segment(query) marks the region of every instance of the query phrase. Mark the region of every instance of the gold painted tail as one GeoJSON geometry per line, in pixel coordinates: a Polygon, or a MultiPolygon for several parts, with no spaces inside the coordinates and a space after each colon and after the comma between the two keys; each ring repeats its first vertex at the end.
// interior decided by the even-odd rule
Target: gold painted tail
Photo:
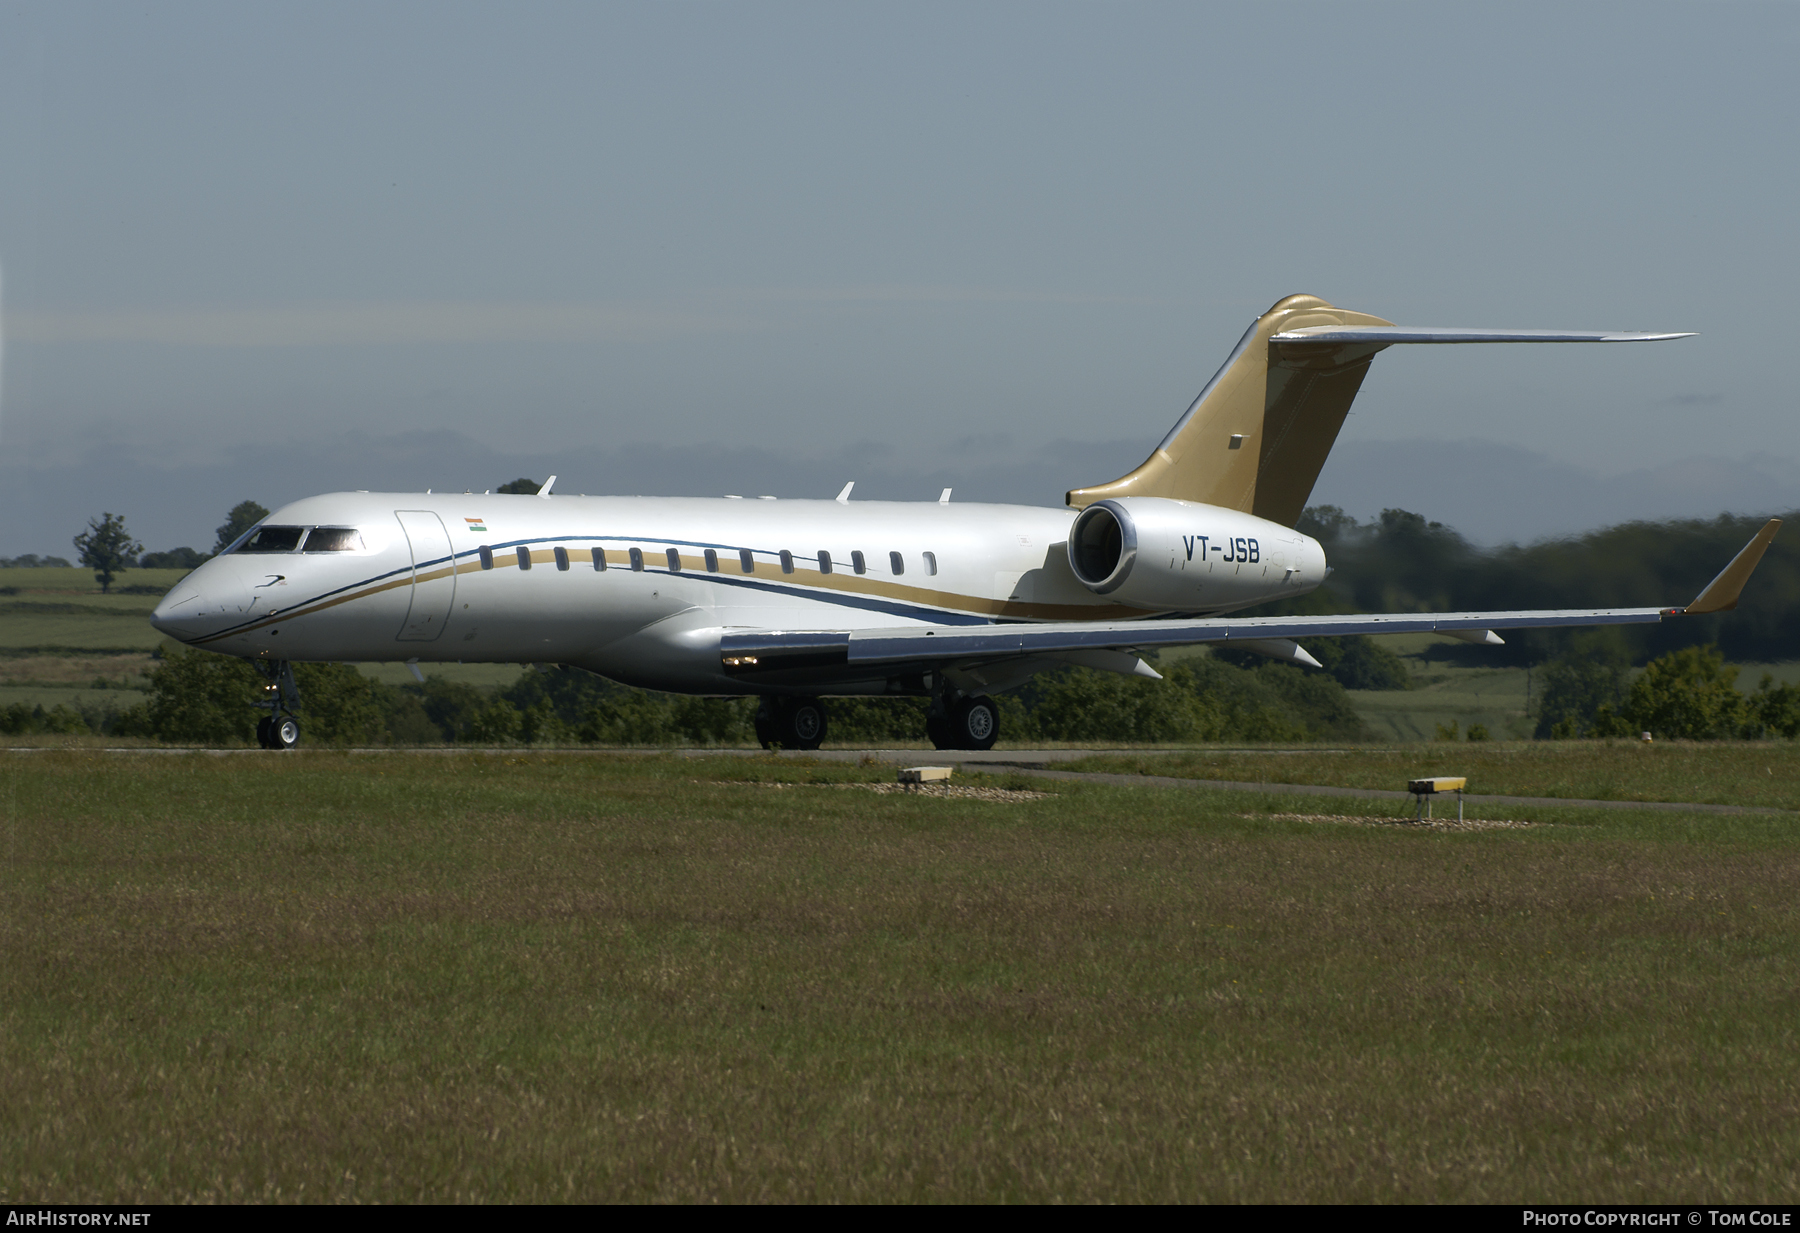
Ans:
{"type": "Polygon", "coordinates": [[[1066,502],[1077,509],[1108,497],[1149,496],[1183,499],[1240,510],[1290,527],[1297,522],[1373,358],[1386,343],[1272,343],[1272,334],[1317,326],[1388,326],[1383,319],[1337,308],[1312,295],[1292,295],[1281,300],[1254,322],[1234,353],[1155,452],[1133,472],[1111,483],[1069,491],[1066,502]]]}

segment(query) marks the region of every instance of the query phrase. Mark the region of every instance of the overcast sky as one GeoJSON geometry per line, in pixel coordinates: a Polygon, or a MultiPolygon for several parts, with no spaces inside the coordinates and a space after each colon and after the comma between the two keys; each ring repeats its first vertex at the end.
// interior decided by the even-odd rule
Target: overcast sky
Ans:
{"type": "Polygon", "coordinates": [[[90,4],[0,6],[0,554],[60,552],[90,514],[121,511],[150,547],[207,546],[229,506],[343,488],[481,487],[557,471],[560,491],[829,496],[855,478],[859,495],[1058,503],[1066,487],[1107,481],[1143,459],[1258,312],[1298,290],[1405,324],[1699,330],[1700,338],[1647,346],[1400,349],[1380,356],[1314,496],[1368,517],[1389,504],[1414,508],[1490,542],[1571,531],[1620,518],[1800,507],[1800,414],[1789,371],[1800,169],[1800,7],[1792,4],[670,5],[90,4]]]}

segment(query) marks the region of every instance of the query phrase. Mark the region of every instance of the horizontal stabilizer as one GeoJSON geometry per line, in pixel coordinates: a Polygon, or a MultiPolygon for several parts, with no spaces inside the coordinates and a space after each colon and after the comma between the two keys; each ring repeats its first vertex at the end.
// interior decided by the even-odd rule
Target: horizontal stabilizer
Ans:
{"type": "Polygon", "coordinates": [[[1357,326],[1308,326],[1276,333],[1269,338],[1272,343],[1329,345],[1360,344],[1392,345],[1403,344],[1515,343],[1584,343],[1661,341],[1694,336],[1693,332],[1675,333],[1604,331],[1495,330],[1446,327],[1415,327],[1392,325],[1361,325],[1357,326]]]}

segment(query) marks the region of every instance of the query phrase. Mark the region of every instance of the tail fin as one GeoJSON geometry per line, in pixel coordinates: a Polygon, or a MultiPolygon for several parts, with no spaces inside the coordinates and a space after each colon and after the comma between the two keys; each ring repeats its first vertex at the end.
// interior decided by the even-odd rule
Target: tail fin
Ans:
{"type": "Polygon", "coordinates": [[[1079,509],[1104,498],[1130,496],[1174,497],[1244,511],[1291,527],[1298,519],[1379,345],[1305,346],[1289,357],[1268,341],[1276,333],[1308,326],[1371,326],[1392,324],[1374,316],[1340,310],[1313,295],[1286,296],[1252,323],[1235,350],[1150,457],[1133,472],[1111,483],[1068,492],[1067,503],[1079,509]]]}
{"type": "Polygon", "coordinates": [[[1077,509],[1108,497],[1149,496],[1178,498],[1239,510],[1288,526],[1296,524],[1375,354],[1396,343],[1590,342],[1649,341],[1688,336],[1680,334],[1490,330],[1397,327],[1379,318],[1338,308],[1313,295],[1286,296],[1253,323],[1234,351],[1151,456],[1133,472],[1111,483],[1069,491],[1066,502],[1077,509]]]}

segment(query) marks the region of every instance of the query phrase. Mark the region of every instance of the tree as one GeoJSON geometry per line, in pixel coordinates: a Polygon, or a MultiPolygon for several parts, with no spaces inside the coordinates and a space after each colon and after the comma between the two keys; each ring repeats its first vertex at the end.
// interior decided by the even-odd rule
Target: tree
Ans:
{"type": "Polygon", "coordinates": [[[1615,715],[1624,702],[1627,689],[1627,662],[1623,654],[1607,644],[1582,644],[1549,664],[1541,674],[1538,701],[1538,722],[1535,733],[1538,739],[1566,739],[1587,733],[1603,706],[1615,715]]]}
{"type": "Polygon", "coordinates": [[[1684,648],[1653,660],[1631,685],[1625,713],[1635,727],[1667,739],[1725,739],[1750,735],[1756,726],[1747,699],[1733,687],[1739,669],[1725,664],[1722,654],[1713,646],[1684,648]]]}
{"type": "Polygon", "coordinates": [[[191,571],[203,563],[206,558],[190,547],[183,546],[164,552],[145,553],[139,562],[139,569],[179,569],[191,571]]]}
{"type": "Polygon", "coordinates": [[[299,719],[306,742],[327,745],[368,745],[381,742],[387,735],[382,705],[376,683],[347,663],[303,663],[293,665],[300,698],[299,719]]]}
{"type": "Polygon", "coordinates": [[[495,492],[500,494],[523,495],[536,495],[542,486],[538,481],[522,477],[496,487],[495,492]]]}
{"type": "Polygon", "coordinates": [[[269,515],[270,511],[253,501],[245,500],[232,508],[225,524],[216,529],[217,541],[212,551],[213,555],[221,553],[243,534],[269,515]]]}
{"type": "Polygon", "coordinates": [[[1776,686],[1771,675],[1764,674],[1758,692],[1751,699],[1752,706],[1769,735],[1785,737],[1789,739],[1800,737],[1800,687],[1790,684],[1776,686]]]}
{"type": "Polygon", "coordinates": [[[248,744],[253,741],[259,713],[255,705],[263,697],[263,682],[251,664],[241,659],[197,650],[170,650],[150,675],[151,695],[146,708],[145,724],[151,734],[163,741],[209,745],[248,744]]]}
{"type": "Polygon", "coordinates": [[[123,517],[106,512],[99,520],[90,519],[88,529],[74,538],[80,564],[95,571],[95,577],[106,594],[115,575],[129,568],[144,550],[143,545],[133,540],[126,528],[123,517]]]}

